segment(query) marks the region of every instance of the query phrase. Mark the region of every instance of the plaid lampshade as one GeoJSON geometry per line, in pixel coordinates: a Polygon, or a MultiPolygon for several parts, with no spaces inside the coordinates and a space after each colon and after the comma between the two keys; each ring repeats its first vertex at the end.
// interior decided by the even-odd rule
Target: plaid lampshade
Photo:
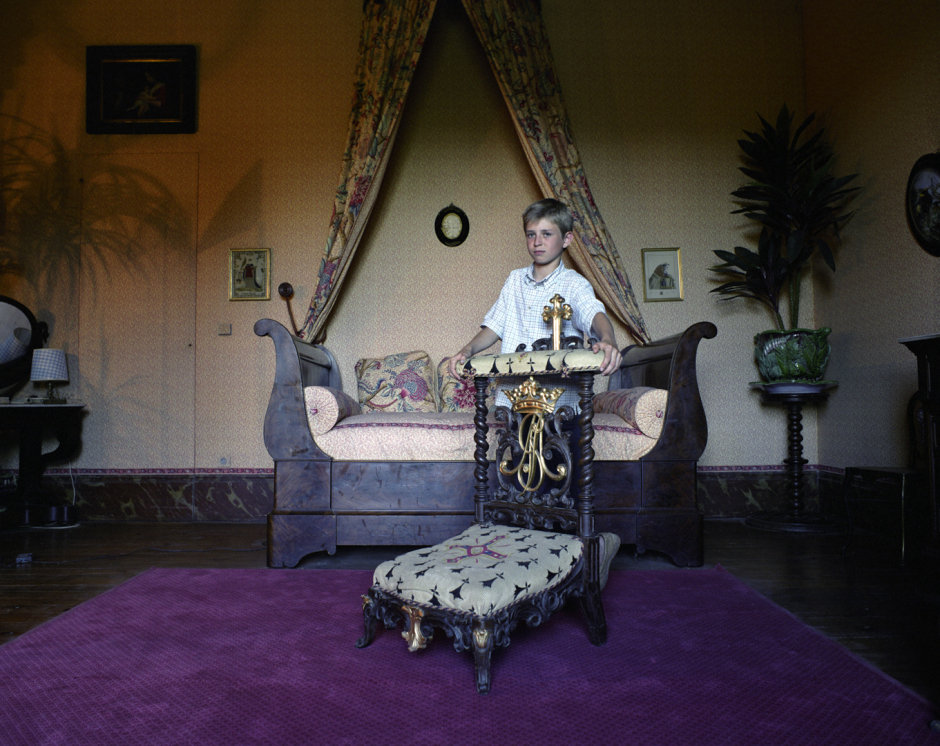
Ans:
{"type": "Polygon", "coordinates": [[[33,351],[30,379],[35,382],[69,382],[65,351],[57,349],[41,348],[33,351]]]}
{"type": "Polygon", "coordinates": [[[20,358],[28,352],[28,347],[31,337],[31,330],[26,328],[15,328],[6,339],[0,342],[0,364],[4,364],[20,358]]]}

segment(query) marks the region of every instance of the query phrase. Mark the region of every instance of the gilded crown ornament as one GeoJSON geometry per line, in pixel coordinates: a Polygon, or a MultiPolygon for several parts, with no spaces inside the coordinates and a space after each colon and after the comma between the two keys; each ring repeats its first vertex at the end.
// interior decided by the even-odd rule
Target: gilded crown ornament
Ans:
{"type": "Polygon", "coordinates": [[[504,391],[511,403],[513,411],[528,414],[538,413],[543,415],[552,413],[558,400],[564,392],[563,388],[548,389],[539,385],[531,375],[527,380],[515,388],[504,391]]]}
{"type": "Polygon", "coordinates": [[[509,458],[503,459],[499,466],[500,472],[506,476],[516,476],[520,486],[524,492],[534,492],[540,488],[546,476],[551,480],[558,481],[564,478],[567,473],[567,467],[561,463],[555,473],[546,464],[543,448],[546,418],[552,414],[564,388],[548,389],[540,386],[532,376],[515,388],[505,392],[512,405],[512,411],[524,415],[518,430],[524,441],[518,464],[513,467],[509,458]]]}

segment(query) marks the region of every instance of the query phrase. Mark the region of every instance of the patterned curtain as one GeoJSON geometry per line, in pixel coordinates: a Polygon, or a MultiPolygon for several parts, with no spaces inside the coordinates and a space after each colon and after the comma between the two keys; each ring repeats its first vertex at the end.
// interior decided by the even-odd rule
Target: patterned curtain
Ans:
{"type": "Polygon", "coordinates": [[[324,336],[324,325],[354,256],[380,187],[407,94],[437,0],[372,0],[367,3],[360,37],[359,54],[347,143],[324,254],[320,264],[318,281],[301,334],[307,341],[319,341],[324,336]]]}
{"type": "Polygon", "coordinates": [[[576,220],[574,241],[568,247],[573,263],[592,284],[607,309],[624,323],[639,342],[649,342],[650,337],[619,255],[591,193],[571,132],[545,29],[541,17],[538,0],[462,0],[498,80],[503,95],[514,118],[517,131],[530,164],[544,196],[556,197],[570,206],[576,220]]]}

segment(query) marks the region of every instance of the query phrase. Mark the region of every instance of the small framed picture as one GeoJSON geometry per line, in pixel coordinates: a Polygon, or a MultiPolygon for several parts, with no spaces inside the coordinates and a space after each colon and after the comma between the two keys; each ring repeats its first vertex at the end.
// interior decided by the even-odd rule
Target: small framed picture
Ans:
{"type": "Polygon", "coordinates": [[[131,45],[127,46],[90,46],[86,48],[86,129],[89,134],[175,134],[196,132],[196,47],[192,45],[131,45]]]}
{"type": "Polygon", "coordinates": [[[643,280],[643,293],[644,301],[650,302],[657,301],[683,301],[683,287],[681,263],[681,253],[679,248],[652,248],[642,250],[643,280]]]}
{"type": "Polygon", "coordinates": [[[231,249],[229,264],[229,300],[271,300],[271,249],[231,249]]]}

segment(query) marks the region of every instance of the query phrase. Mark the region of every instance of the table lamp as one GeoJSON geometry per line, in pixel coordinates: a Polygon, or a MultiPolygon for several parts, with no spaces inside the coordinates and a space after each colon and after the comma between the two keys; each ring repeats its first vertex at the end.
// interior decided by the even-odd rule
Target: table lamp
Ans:
{"type": "Polygon", "coordinates": [[[33,351],[30,379],[34,383],[48,383],[47,397],[43,399],[43,403],[50,404],[66,404],[65,398],[60,397],[55,387],[55,383],[65,383],[69,381],[67,368],[66,355],[64,351],[58,349],[40,348],[33,351]]]}

